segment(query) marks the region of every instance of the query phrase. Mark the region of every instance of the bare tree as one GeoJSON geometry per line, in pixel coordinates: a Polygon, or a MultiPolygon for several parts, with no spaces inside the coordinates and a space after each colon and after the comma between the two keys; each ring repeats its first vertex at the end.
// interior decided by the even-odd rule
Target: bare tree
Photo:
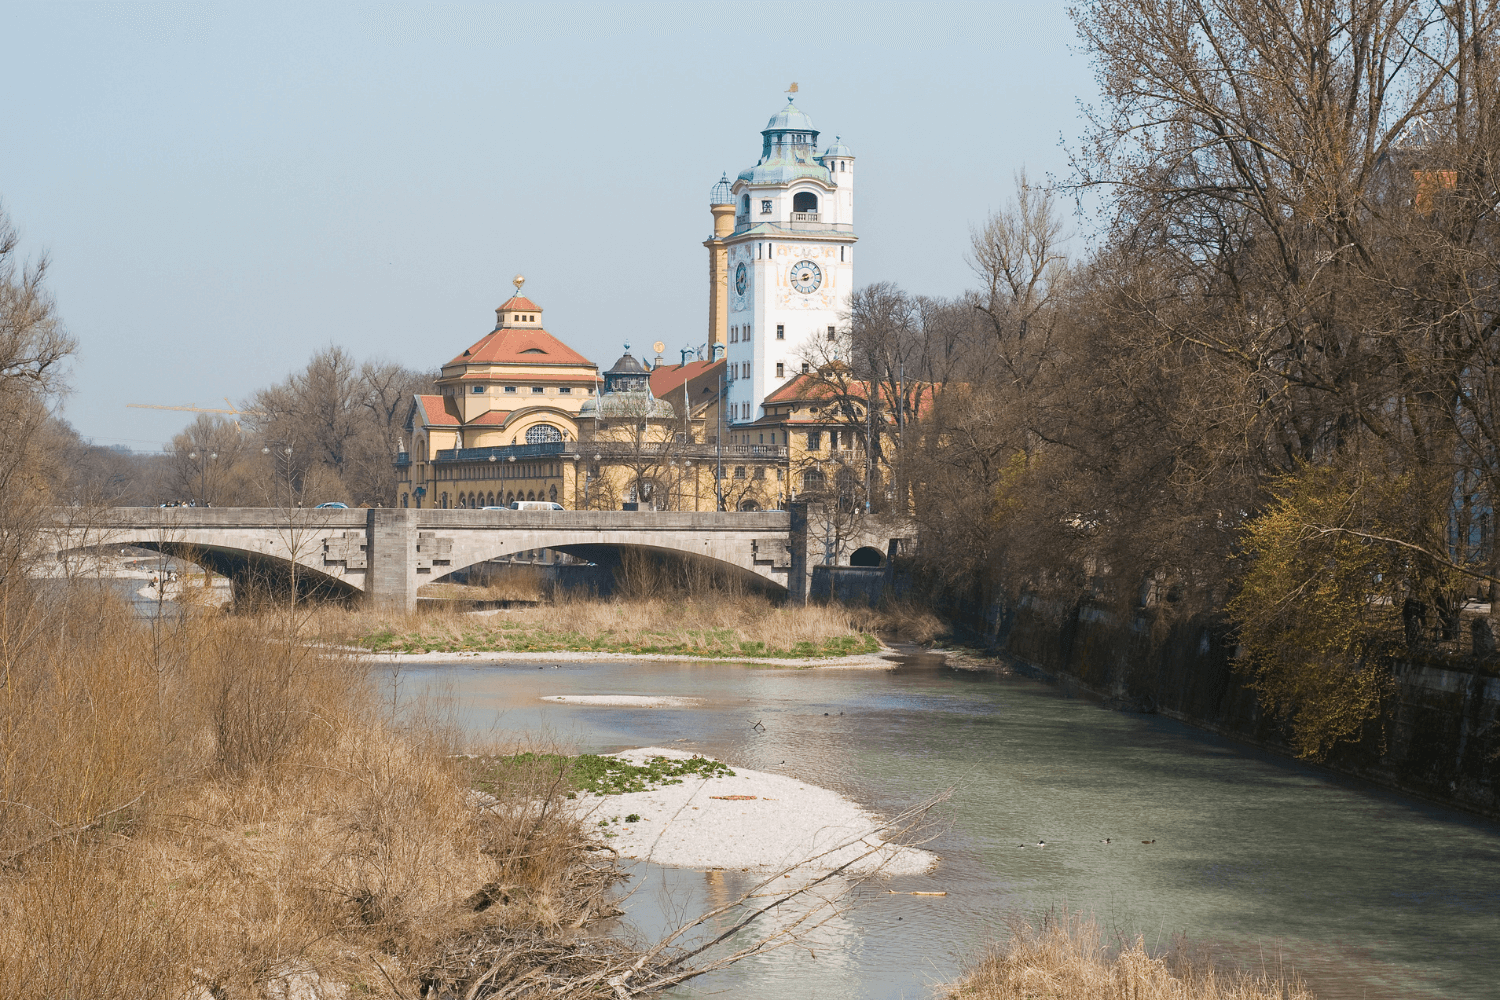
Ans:
{"type": "Polygon", "coordinates": [[[64,365],[76,345],[63,326],[45,286],[47,263],[45,257],[27,268],[17,257],[19,238],[6,215],[0,211],[0,437],[6,444],[0,451],[0,587],[15,581],[27,546],[35,536],[53,485],[64,476],[55,453],[41,448],[39,438],[52,424],[46,405],[64,389],[64,365]]]}

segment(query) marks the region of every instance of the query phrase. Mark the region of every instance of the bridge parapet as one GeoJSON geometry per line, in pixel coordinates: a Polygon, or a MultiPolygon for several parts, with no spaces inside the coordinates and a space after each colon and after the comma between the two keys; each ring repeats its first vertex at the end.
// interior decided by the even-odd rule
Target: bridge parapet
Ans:
{"type": "MultiPolygon", "coordinates": [[[[379,609],[414,610],[419,586],[465,567],[520,551],[543,548],[574,552],[596,561],[628,548],[684,555],[732,567],[787,590],[794,600],[805,599],[812,562],[820,562],[825,546],[815,540],[820,530],[801,504],[793,511],[726,512],[439,510],[428,509],[120,508],[101,510],[57,509],[49,547],[54,552],[100,544],[136,544],[185,556],[239,581],[281,567],[282,576],[345,593],[361,592],[379,609]]],[[[870,544],[884,545],[881,526],[870,524],[870,544]]]]}

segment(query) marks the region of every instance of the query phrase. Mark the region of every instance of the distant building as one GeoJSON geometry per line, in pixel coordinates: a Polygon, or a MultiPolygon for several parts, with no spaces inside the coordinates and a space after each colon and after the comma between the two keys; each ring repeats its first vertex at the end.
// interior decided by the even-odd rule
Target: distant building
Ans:
{"type": "Polygon", "coordinates": [[[706,343],[674,364],[636,358],[628,349],[605,373],[542,327],[542,307],[518,292],[497,309],[496,328],[444,365],[434,393],[413,399],[396,468],[401,506],[450,508],[506,505],[515,500],[551,500],[573,509],[616,509],[625,505],[684,510],[768,509],[804,492],[821,497],[879,474],[866,467],[866,442],[881,429],[873,424],[859,433],[866,390],[823,377],[839,366],[836,347],[853,290],[853,154],[837,139],[819,154],[817,129],[790,100],[763,129],[760,160],[730,182],[726,174],[710,193],[714,235],[709,239],[709,317],[706,343]]]}

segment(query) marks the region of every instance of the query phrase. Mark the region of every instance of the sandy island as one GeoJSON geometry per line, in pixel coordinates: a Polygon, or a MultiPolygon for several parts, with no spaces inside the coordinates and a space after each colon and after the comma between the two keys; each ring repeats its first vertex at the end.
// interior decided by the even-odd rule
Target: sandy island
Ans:
{"type": "MultiPolygon", "coordinates": [[[[803,871],[832,869],[876,847],[878,851],[849,869],[861,873],[877,870],[892,875],[923,873],[934,867],[938,857],[926,850],[888,845],[875,834],[881,820],[840,794],[791,777],[734,767],[735,777],[684,776],[681,784],[664,785],[653,790],[615,795],[580,794],[575,806],[606,845],[624,857],[680,867],[779,870],[792,867],[839,844],[858,839],[858,843],[802,865],[803,871]],[[638,822],[625,822],[632,813],[640,816],[638,822]]],[[[696,755],[671,748],[646,747],[614,755],[640,764],[655,756],[684,760],[696,755]]]]}
{"type": "Polygon", "coordinates": [[[591,651],[479,651],[408,653],[373,651],[359,647],[340,647],[372,657],[382,662],[399,663],[449,663],[458,662],[478,664],[523,661],[548,665],[561,662],[597,662],[642,660],[672,662],[716,663],[745,663],[777,666],[890,670],[899,665],[894,658],[899,654],[883,645],[881,651],[840,657],[780,658],[745,656],[695,656],[679,654],[645,654],[591,651]]]}

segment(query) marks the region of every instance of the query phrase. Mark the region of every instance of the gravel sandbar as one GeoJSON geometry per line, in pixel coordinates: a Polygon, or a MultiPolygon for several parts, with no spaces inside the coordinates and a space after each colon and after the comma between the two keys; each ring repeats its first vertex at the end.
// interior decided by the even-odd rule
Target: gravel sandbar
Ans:
{"type": "MultiPolygon", "coordinates": [[[[703,778],[688,774],[680,783],[642,792],[600,796],[581,794],[576,805],[599,835],[611,834],[602,841],[625,858],[645,860],[676,867],[781,870],[807,861],[802,870],[829,870],[875,847],[878,851],[849,869],[854,872],[882,871],[888,875],[928,872],[938,859],[929,851],[885,844],[875,833],[881,820],[841,794],[794,778],[735,767],[735,777],[703,778]],[[858,837],[862,842],[809,862],[811,857],[858,837]],[[754,799],[723,799],[715,796],[750,796],[754,799]],[[625,822],[631,813],[641,816],[638,822],[625,822]]],[[[695,755],[670,748],[646,747],[615,755],[640,763],[654,756],[685,759],[695,755]]]]}
{"type": "Polygon", "coordinates": [[[698,707],[704,703],[704,699],[694,697],[630,695],[554,695],[541,697],[542,701],[593,706],[675,708],[687,708],[698,707]]]}
{"type": "Polygon", "coordinates": [[[342,647],[387,663],[468,663],[477,665],[518,661],[549,665],[565,662],[618,662],[636,660],[668,662],[721,663],[740,663],[801,668],[877,669],[890,670],[899,665],[894,658],[896,651],[885,648],[877,652],[839,657],[815,658],[776,658],[741,656],[731,657],[700,657],[672,654],[640,654],[592,651],[568,651],[562,650],[541,652],[481,651],[413,653],[375,652],[352,646],[342,647]]]}

